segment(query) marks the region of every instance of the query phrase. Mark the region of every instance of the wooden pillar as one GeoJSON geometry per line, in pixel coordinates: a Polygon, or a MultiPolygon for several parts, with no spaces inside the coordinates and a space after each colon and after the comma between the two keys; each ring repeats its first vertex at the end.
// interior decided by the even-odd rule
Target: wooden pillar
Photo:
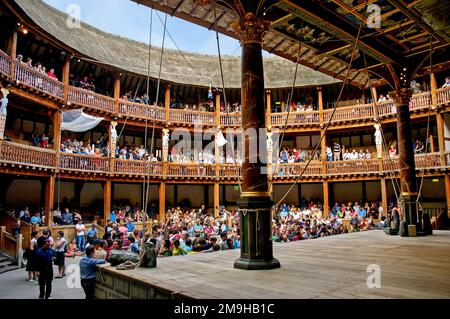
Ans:
{"type": "Polygon", "coordinates": [[[271,91],[272,90],[268,89],[266,91],[266,112],[267,116],[266,121],[266,126],[269,127],[271,126],[271,108],[272,100],[271,91]]]}
{"type": "Polygon", "coordinates": [[[378,109],[377,96],[377,90],[375,86],[372,86],[372,90],[371,92],[373,101],[372,102],[374,109],[374,113],[376,118],[378,119],[379,115],[378,109]]]}
{"type": "Polygon", "coordinates": [[[159,186],[159,211],[158,218],[157,218],[160,223],[165,223],[165,216],[166,212],[165,212],[166,192],[166,184],[165,182],[161,182],[159,186]]]}
{"type": "Polygon", "coordinates": [[[51,175],[46,181],[45,194],[45,218],[46,226],[49,227],[52,225],[52,221],[50,220],[54,209],[54,205],[55,199],[54,197],[55,193],[55,182],[56,178],[55,175],[51,175]]]}
{"type": "Polygon", "coordinates": [[[219,89],[215,91],[215,110],[216,122],[216,126],[219,127],[221,126],[221,108],[220,110],[221,104],[221,95],[222,91],[219,89]]]}
{"type": "Polygon", "coordinates": [[[436,114],[437,131],[438,137],[438,144],[441,161],[441,166],[446,166],[445,149],[445,126],[444,113],[439,111],[436,114]]]}
{"type": "Polygon", "coordinates": [[[165,103],[166,119],[166,123],[170,123],[170,112],[171,94],[171,85],[169,84],[168,83],[165,89],[165,103]]]}
{"type": "Polygon", "coordinates": [[[8,49],[11,59],[10,70],[10,76],[11,82],[14,81],[14,67],[17,55],[17,46],[18,34],[16,28],[14,28],[14,30],[10,36],[8,45],[8,49]]]}
{"type": "Polygon", "coordinates": [[[64,103],[65,105],[69,105],[68,95],[69,89],[70,72],[72,56],[66,56],[62,71],[62,81],[64,86],[63,91],[63,95],[64,103]]]}
{"type": "Polygon", "coordinates": [[[322,87],[317,87],[318,101],[319,115],[321,126],[325,125],[324,124],[324,109],[323,98],[323,94],[322,87]]]}
{"type": "Polygon", "coordinates": [[[60,151],[61,143],[61,132],[60,128],[62,119],[62,114],[60,111],[56,111],[53,115],[53,131],[54,149],[57,153],[58,152],[60,151]]]}
{"type": "Polygon", "coordinates": [[[119,103],[121,95],[121,80],[120,76],[121,74],[117,72],[115,72],[114,77],[114,98],[115,102],[114,113],[118,115],[119,113],[119,103]]]}
{"type": "Polygon", "coordinates": [[[215,218],[219,217],[219,212],[220,198],[219,193],[220,185],[218,181],[215,181],[214,184],[214,214],[215,218]]]}
{"type": "Polygon", "coordinates": [[[321,154],[322,168],[322,172],[324,175],[327,174],[327,167],[326,148],[326,136],[325,136],[322,135],[325,135],[325,131],[323,128],[321,131],[321,137],[323,136],[322,140],[321,141],[321,154]]]}
{"type": "Polygon", "coordinates": [[[437,99],[437,83],[435,75],[435,73],[431,72],[430,75],[431,96],[432,98],[432,106],[435,110],[436,109],[438,104],[437,99]]]}
{"type": "Polygon", "coordinates": [[[111,206],[111,180],[106,180],[104,184],[104,190],[103,188],[104,196],[104,212],[103,217],[104,215],[104,222],[106,227],[106,221],[110,218],[111,206]]]}
{"type": "Polygon", "coordinates": [[[450,175],[446,174],[444,178],[445,180],[445,187],[446,201],[447,211],[447,215],[450,219],[450,175]]]}
{"type": "Polygon", "coordinates": [[[381,180],[380,178],[381,192],[382,202],[383,213],[387,218],[388,212],[388,207],[387,188],[387,184],[386,179],[382,178],[381,180]]]}
{"type": "Polygon", "coordinates": [[[323,184],[323,196],[324,200],[323,207],[323,217],[326,218],[329,216],[330,209],[329,202],[329,183],[328,181],[324,181],[323,184]]]}

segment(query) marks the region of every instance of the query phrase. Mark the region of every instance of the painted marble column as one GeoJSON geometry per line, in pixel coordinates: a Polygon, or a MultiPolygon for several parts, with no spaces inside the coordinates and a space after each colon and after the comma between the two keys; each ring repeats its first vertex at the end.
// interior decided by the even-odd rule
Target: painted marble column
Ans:
{"type": "Polygon", "coordinates": [[[7,97],[9,95],[9,91],[5,88],[1,88],[0,93],[0,140],[3,140],[6,125],[7,107],[9,101],[7,97]]]}
{"type": "MultiPolygon", "coordinates": [[[[418,224],[416,201],[418,196],[417,187],[415,167],[415,161],[410,117],[409,104],[412,93],[409,88],[403,88],[395,92],[391,92],[390,95],[396,103],[397,115],[397,125],[398,143],[400,170],[401,194],[401,206],[402,220],[406,221],[408,225],[417,225],[420,231],[420,224],[418,224]]],[[[405,233],[399,235],[407,235],[407,230],[405,233]]]]}
{"type": "Polygon", "coordinates": [[[246,270],[280,268],[280,262],[273,258],[273,250],[271,238],[271,229],[272,225],[271,214],[272,201],[270,196],[266,162],[259,157],[267,157],[266,147],[267,139],[259,136],[259,129],[266,127],[266,110],[263,63],[262,54],[262,43],[264,35],[270,25],[250,12],[239,20],[232,23],[233,28],[240,41],[242,48],[242,87],[241,91],[244,158],[242,166],[242,189],[241,200],[238,204],[240,210],[241,232],[241,257],[235,261],[234,267],[246,270]],[[263,154],[254,154],[255,146],[257,150],[264,150],[263,154]],[[259,143],[264,143],[261,149],[259,143]]]}

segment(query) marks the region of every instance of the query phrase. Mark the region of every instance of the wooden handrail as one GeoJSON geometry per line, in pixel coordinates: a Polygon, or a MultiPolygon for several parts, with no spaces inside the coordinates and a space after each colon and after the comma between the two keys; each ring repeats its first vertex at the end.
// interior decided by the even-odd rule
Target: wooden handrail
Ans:
{"type": "Polygon", "coordinates": [[[320,124],[320,111],[302,111],[300,112],[294,111],[287,113],[289,112],[271,113],[271,122],[272,126],[284,126],[286,123],[286,117],[289,115],[287,122],[287,125],[292,126],[301,125],[320,124]]]}
{"type": "Polygon", "coordinates": [[[210,126],[215,126],[216,124],[215,113],[213,112],[192,111],[188,110],[176,109],[170,109],[170,122],[176,123],[180,123],[192,125],[198,124],[210,126]]]}
{"type": "Polygon", "coordinates": [[[33,88],[47,93],[57,98],[62,99],[64,98],[64,85],[63,83],[33,69],[22,63],[18,62],[14,62],[14,80],[17,81],[17,84],[22,84],[33,88]]]}
{"type": "MultiPolygon", "coordinates": [[[[373,119],[375,116],[375,111],[373,103],[368,104],[354,105],[353,106],[341,107],[336,108],[336,110],[332,119],[332,122],[339,122],[352,120],[373,119]]],[[[332,109],[324,110],[324,121],[327,123],[330,119],[333,112],[332,109]]]]}
{"type": "Polygon", "coordinates": [[[110,173],[110,158],[103,157],[87,156],[80,155],[76,154],[64,153],[60,153],[59,168],[63,170],[80,171],[99,172],[106,173],[110,173]]]}
{"type": "Polygon", "coordinates": [[[70,86],[68,94],[68,102],[78,105],[88,107],[102,111],[110,113],[114,113],[115,102],[114,98],[109,97],[93,92],[83,89],[70,86]]]}
{"type": "Polygon", "coordinates": [[[20,165],[32,165],[37,167],[54,168],[56,164],[55,159],[55,152],[51,150],[29,146],[11,142],[3,141],[0,144],[0,161],[20,165]]]}
{"type": "Polygon", "coordinates": [[[165,122],[165,108],[161,108],[154,105],[150,105],[122,100],[119,100],[119,114],[125,116],[132,117],[136,117],[146,119],[153,121],[154,120],[162,122],[165,122]]]}
{"type": "Polygon", "coordinates": [[[437,94],[437,101],[438,105],[440,105],[445,104],[450,102],[450,86],[449,86],[445,88],[440,88],[436,90],[437,94]]]}
{"type": "Polygon", "coordinates": [[[1,49],[0,52],[0,72],[7,76],[9,76],[10,70],[11,60],[9,56],[4,52],[1,49]]]}

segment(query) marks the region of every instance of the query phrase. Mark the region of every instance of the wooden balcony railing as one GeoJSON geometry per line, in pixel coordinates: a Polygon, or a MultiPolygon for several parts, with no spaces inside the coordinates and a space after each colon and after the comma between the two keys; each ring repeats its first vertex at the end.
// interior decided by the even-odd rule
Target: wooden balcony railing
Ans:
{"type": "Polygon", "coordinates": [[[392,100],[387,100],[389,101],[379,102],[377,105],[378,112],[378,116],[381,117],[387,116],[396,115],[397,111],[396,110],[396,103],[392,100]]]}
{"type": "Polygon", "coordinates": [[[69,87],[68,98],[68,102],[78,105],[110,113],[114,113],[114,108],[115,102],[114,98],[107,97],[90,91],[79,88],[69,87]]]}
{"type": "Polygon", "coordinates": [[[400,168],[400,164],[398,158],[395,158],[391,159],[382,159],[382,163],[383,171],[388,172],[394,172],[399,170],[400,168]]]}
{"type": "Polygon", "coordinates": [[[449,87],[437,89],[437,101],[438,105],[446,104],[450,102],[450,85],[449,87]]]}
{"type": "Polygon", "coordinates": [[[219,167],[219,176],[222,178],[237,178],[241,176],[241,166],[240,166],[233,164],[221,164],[219,167]]]}
{"type": "Polygon", "coordinates": [[[117,174],[133,175],[148,176],[148,175],[153,176],[162,176],[162,163],[158,162],[150,162],[130,160],[124,160],[114,159],[114,173],[117,174]]]}
{"type": "MultiPolygon", "coordinates": [[[[317,111],[305,111],[299,112],[295,111],[290,113],[287,121],[287,125],[290,126],[318,124],[320,124],[320,113],[317,111]]],[[[272,126],[284,126],[286,123],[286,118],[288,115],[287,111],[282,113],[271,113],[271,122],[272,126]]]]}
{"type": "Polygon", "coordinates": [[[73,154],[61,153],[60,158],[60,169],[65,170],[86,172],[105,173],[110,173],[110,159],[108,158],[88,156],[84,156],[73,154]]]}
{"type": "Polygon", "coordinates": [[[445,164],[446,166],[450,166],[450,153],[445,153],[445,164]]]}
{"type": "Polygon", "coordinates": [[[369,160],[354,160],[334,162],[327,162],[327,174],[331,175],[344,174],[358,174],[375,173],[380,172],[380,165],[378,160],[369,160]]]}
{"type": "Polygon", "coordinates": [[[64,84],[56,80],[34,70],[23,64],[18,63],[14,63],[14,80],[18,81],[19,83],[47,93],[56,98],[63,99],[64,97],[64,84]]]}
{"type": "Polygon", "coordinates": [[[241,114],[231,113],[227,115],[222,113],[220,117],[220,125],[226,127],[240,126],[242,125],[242,121],[241,114]]]}
{"type": "MultiPolygon", "coordinates": [[[[272,175],[274,179],[287,176],[300,176],[305,169],[306,163],[297,163],[293,164],[272,164],[272,175]]],[[[322,163],[312,162],[308,167],[303,174],[303,176],[315,176],[315,177],[323,175],[322,168],[322,163]]]]}
{"type": "Polygon", "coordinates": [[[172,177],[178,177],[182,178],[187,177],[211,178],[216,176],[215,171],[215,165],[195,164],[185,164],[169,163],[168,166],[167,176],[172,177]]]}
{"type": "MultiPolygon", "coordinates": [[[[343,107],[337,108],[334,115],[332,119],[332,123],[335,122],[341,122],[345,121],[356,120],[373,119],[375,116],[374,104],[362,104],[364,105],[359,105],[348,107],[343,107]]],[[[328,109],[324,111],[324,121],[327,123],[330,119],[333,111],[332,109],[328,109]]]]}
{"type": "Polygon", "coordinates": [[[178,123],[190,125],[194,125],[215,126],[216,124],[215,113],[211,112],[207,112],[193,111],[186,110],[170,109],[170,122],[174,123],[178,123]]]}
{"type": "Polygon", "coordinates": [[[36,167],[51,169],[55,168],[56,163],[55,158],[55,152],[51,150],[44,149],[11,142],[4,141],[0,141],[0,161],[7,163],[21,165],[30,165],[36,167]]]}
{"type": "Polygon", "coordinates": [[[128,117],[135,117],[144,119],[148,119],[150,121],[159,121],[165,122],[165,109],[140,103],[137,103],[121,100],[119,102],[119,114],[128,117]]]}
{"type": "Polygon", "coordinates": [[[441,155],[438,153],[429,153],[427,154],[416,154],[415,159],[416,169],[433,168],[442,166],[441,161],[441,155]]]}
{"type": "Polygon", "coordinates": [[[410,109],[411,111],[423,109],[428,109],[431,105],[432,101],[431,100],[431,92],[422,92],[424,93],[414,94],[411,98],[410,105],[410,109]]]}
{"type": "Polygon", "coordinates": [[[0,72],[7,76],[9,76],[10,72],[10,57],[5,53],[1,50],[0,51],[0,72]]]}

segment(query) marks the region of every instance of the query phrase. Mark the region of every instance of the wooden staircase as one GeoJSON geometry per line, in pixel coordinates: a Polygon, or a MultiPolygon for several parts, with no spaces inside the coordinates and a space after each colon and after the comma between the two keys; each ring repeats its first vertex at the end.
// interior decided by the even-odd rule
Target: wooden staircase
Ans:
{"type": "Polygon", "coordinates": [[[11,271],[16,270],[20,268],[14,260],[14,259],[10,257],[0,253],[0,274],[2,274],[11,271]]]}

